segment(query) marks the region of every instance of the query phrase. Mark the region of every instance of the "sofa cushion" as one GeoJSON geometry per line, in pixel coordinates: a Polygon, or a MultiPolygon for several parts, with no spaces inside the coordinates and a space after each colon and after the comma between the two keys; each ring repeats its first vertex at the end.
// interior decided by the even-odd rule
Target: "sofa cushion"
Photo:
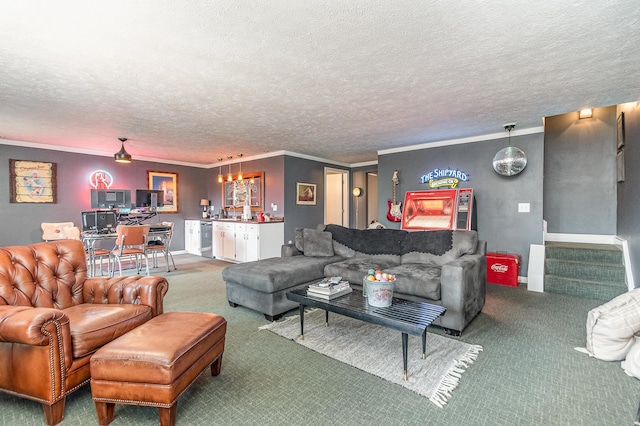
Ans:
{"type": "Polygon", "coordinates": [[[401,263],[425,263],[434,266],[442,266],[466,254],[473,254],[477,251],[478,240],[477,231],[417,231],[408,233],[403,243],[404,253],[401,257],[401,263]]]}
{"type": "Polygon", "coordinates": [[[346,245],[337,241],[334,239],[332,239],[334,252],[335,254],[340,256],[344,258],[347,258],[354,257],[356,253],[353,249],[346,245]]]}
{"type": "Polygon", "coordinates": [[[362,284],[362,280],[366,276],[369,269],[377,269],[384,270],[398,265],[398,262],[387,259],[379,259],[371,256],[369,257],[356,257],[329,264],[324,269],[324,276],[341,276],[343,279],[355,284],[362,284]]]}
{"type": "Polygon", "coordinates": [[[266,293],[271,293],[290,288],[303,283],[324,278],[324,269],[327,264],[343,260],[337,256],[318,257],[302,256],[293,256],[291,257],[283,257],[269,258],[261,260],[230,265],[223,269],[222,276],[225,282],[231,282],[266,293]]]}
{"type": "Polygon", "coordinates": [[[305,256],[333,256],[334,254],[332,239],[331,233],[310,229],[303,229],[303,252],[305,256]]]}
{"type": "Polygon", "coordinates": [[[295,240],[294,238],[295,247],[301,252],[305,251],[304,250],[304,246],[303,241],[304,241],[303,236],[303,228],[296,228],[295,231],[295,240]]]}
{"type": "Polygon", "coordinates": [[[441,299],[441,267],[424,263],[407,264],[405,263],[382,271],[396,276],[394,283],[394,293],[404,294],[422,297],[436,301],[441,299]]]}
{"type": "Polygon", "coordinates": [[[635,341],[634,336],[640,332],[640,288],[636,288],[615,298],[604,304],[589,311],[587,315],[586,328],[586,348],[591,356],[606,361],[624,360],[635,341]]]}
{"type": "Polygon", "coordinates": [[[139,326],[152,318],[152,311],[149,306],[137,304],[96,304],[83,303],[62,310],[69,318],[74,358],[79,358],[92,353],[107,343],[139,326]]]}

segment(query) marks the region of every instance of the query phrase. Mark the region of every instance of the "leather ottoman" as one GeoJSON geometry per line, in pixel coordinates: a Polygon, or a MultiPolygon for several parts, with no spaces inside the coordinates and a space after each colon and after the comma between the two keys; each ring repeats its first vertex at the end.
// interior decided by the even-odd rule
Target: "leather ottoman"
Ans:
{"type": "Polygon", "coordinates": [[[90,363],[92,396],[94,400],[100,425],[107,425],[113,420],[115,404],[145,405],[158,408],[161,425],[175,425],[178,398],[209,364],[212,376],[217,376],[220,372],[226,332],[226,320],[221,316],[213,314],[190,312],[170,312],[158,316],[100,348],[92,357],[90,363]]]}

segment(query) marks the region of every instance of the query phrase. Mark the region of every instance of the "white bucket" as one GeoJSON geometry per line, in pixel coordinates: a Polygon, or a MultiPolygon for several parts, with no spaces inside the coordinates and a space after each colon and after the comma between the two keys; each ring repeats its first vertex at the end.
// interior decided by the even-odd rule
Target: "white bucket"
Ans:
{"type": "Polygon", "coordinates": [[[390,282],[366,281],[366,291],[368,304],[371,306],[380,307],[386,307],[391,306],[392,302],[394,283],[390,282]]]}

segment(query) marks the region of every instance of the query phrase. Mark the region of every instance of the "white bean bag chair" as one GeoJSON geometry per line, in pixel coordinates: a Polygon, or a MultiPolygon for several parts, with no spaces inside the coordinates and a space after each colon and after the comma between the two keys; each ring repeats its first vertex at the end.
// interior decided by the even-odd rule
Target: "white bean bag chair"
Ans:
{"type": "Polygon", "coordinates": [[[627,354],[625,360],[621,362],[621,366],[627,375],[640,379],[640,339],[636,337],[634,343],[627,354]]]}
{"type": "Polygon", "coordinates": [[[640,287],[621,295],[602,305],[589,311],[586,324],[587,338],[586,349],[590,356],[606,361],[617,361],[624,360],[635,341],[633,336],[640,331],[640,287]]]}

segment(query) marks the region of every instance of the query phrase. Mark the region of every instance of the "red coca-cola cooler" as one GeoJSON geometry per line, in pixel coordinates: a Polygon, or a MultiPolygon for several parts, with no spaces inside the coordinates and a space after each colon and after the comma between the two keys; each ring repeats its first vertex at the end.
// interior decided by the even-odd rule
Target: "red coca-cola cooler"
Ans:
{"type": "Polygon", "coordinates": [[[491,252],[486,254],[487,266],[487,282],[489,283],[517,287],[518,285],[518,275],[520,260],[520,256],[516,254],[500,253],[491,252]]]}

